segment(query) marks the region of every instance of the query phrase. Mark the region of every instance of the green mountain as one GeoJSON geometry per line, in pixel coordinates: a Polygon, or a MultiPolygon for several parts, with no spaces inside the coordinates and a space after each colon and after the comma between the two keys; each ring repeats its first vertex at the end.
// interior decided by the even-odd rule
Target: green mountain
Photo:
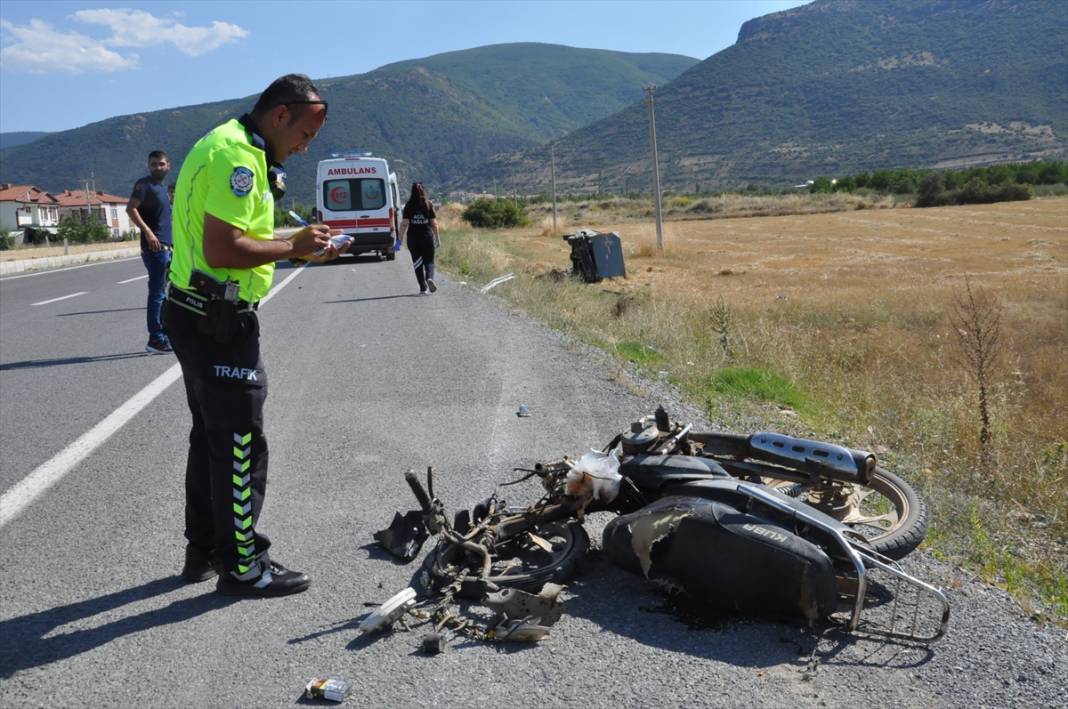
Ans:
{"type": "MultiPolygon", "coordinates": [[[[488,46],[392,64],[364,74],[316,80],[330,106],[329,120],[307,154],[291,158],[287,164],[289,195],[303,203],[313,199],[315,164],[330,153],[358,149],[387,157],[403,183],[421,179],[434,192],[448,180],[457,178],[495,154],[531,147],[621,109],[640,98],[642,84],[670,80],[698,61],[688,57],[664,54],[635,54],[530,43],[488,46]]],[[[148,152],[159,147],[167,151],[178,169],[180,161],[197,138],[222,121],[250,109],[256,96],[119,117],[48,135],[31,144],[0,150],[0,181],[32,184],[53,191],[81,184],[92,172],[98,188],[122,195],[144,172],[148,152]]]]}
{"type": "MultiPolygon", "coordinates": [[[[1068,2],[1037,0],[817,0],[811,4],[751,20],[741,27],[737,43],[701,62],[655,92],[658,151],[664,188],[693,190],[743,186],[750,183],[789,184],[822,175],[839,175],[880,168],[962,166],[1061,156],[1068,152],[1068,2]]],[[[558,189],[575,191],[651,189],[650,148],[647,106],[641,102],[580,129],[558,142],[556,155],[558,189]]],[[[548,150],[539,148],[496,157],[455,187],[483,189],[494,180],[544,192],[549,186],[548,150]]]]}
{"type": "Polygon", "coordinates": [[[0,149],[22,145],[32,142],[48,134],[47,132],[26,131],[18,132],[13,130],[8,132],[0,132],[0,149]]]}

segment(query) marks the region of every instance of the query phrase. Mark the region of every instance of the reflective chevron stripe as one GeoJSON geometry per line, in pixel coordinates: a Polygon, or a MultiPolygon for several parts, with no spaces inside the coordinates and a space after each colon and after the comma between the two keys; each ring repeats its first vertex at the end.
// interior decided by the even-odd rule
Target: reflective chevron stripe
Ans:
{"type": "Polygon", "coordinates": [[[254,539],[251,496],[250,480],[251,476],[248,472],[251,465],[251,448],[252,432],[242,435],[234,432],[233,438],[234,446],[232,450],[234,456],[232,480],[233,486],[232,494],[235,501],[231,504],[234,514],[236,548],[240,559],[237,566],[237,573],[242,577],[246,575],[250,578],[259,573],[254,539]]]}

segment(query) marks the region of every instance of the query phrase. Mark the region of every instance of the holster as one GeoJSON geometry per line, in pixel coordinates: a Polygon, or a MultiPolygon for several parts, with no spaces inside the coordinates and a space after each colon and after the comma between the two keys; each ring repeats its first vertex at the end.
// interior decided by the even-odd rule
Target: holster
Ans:
{"type": "Polygon", "coordinates": [[[209,335],[219,344],[230,344],[236,340],[241,330],[238,315],[238,303],[214,298],[209,300],[204,318],[199,322],[199,329],[202,334],[209,335]]]}
{"type": "Polygon", "coordinates": [[[241,324],[239,319],[238,284],[230,281],[222,282],[198,270],[193,270],[189,283],[199,291],[209,296],[204,318],[199,323],[199,330],[202,334],[209,335],[219,344],[228,344],[234,342],[241,333],[241,324]]]}

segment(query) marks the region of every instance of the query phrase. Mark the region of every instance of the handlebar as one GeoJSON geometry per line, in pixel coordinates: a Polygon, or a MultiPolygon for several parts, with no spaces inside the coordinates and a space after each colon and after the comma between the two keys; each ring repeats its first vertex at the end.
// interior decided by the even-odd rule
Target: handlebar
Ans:
{"type": "Polygon", "coordinates": [[[419,503],[424,513],[428,515],[432,513],[432,508],[430,499],[422,484],[413,471],[410,470],[405,473],[405,479],[419,503]]]}

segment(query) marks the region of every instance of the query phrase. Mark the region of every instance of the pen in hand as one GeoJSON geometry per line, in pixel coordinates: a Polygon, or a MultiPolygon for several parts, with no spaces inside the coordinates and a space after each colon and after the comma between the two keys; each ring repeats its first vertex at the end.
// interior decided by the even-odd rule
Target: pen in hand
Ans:
{"type": "MultiPolygon", "coordinates": [[[[347,243],[351,241],[353,237],[346,235],[331,236],[331,242],[336,248],[340,249],[347,243]]],[[[311,226],[306,220],[293,210],[288,211],[289,216],[299,223],[302,227],[307,227],[311,226]]],[[[325,247],[314,252],[313,255],[320,256],[327,252],[325,247]]],[[[331,234],[335,231],[331,229],[331,234]]]]}

